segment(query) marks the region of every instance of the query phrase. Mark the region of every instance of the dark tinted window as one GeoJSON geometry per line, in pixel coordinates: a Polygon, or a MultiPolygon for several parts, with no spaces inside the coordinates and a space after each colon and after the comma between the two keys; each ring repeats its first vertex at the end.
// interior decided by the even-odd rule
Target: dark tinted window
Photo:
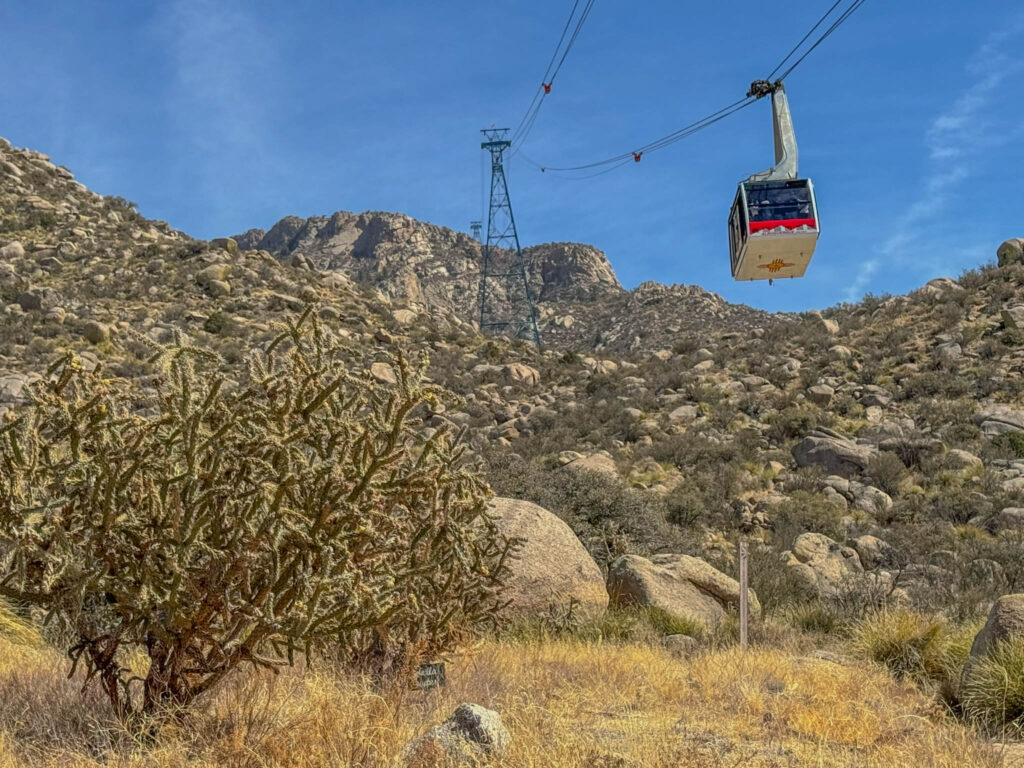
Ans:
{"type": "Polygon", "coordinates": [[[777,182],[755,182],[746,184],[747,204],[750,221],[755,222],[814,218],[810,189],[806,180],[777,182]]]}

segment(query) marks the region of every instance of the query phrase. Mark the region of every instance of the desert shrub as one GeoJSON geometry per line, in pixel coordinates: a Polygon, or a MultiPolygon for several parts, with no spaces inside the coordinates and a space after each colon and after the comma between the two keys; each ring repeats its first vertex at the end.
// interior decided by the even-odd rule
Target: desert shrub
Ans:
{"type": "Polygon", "coordinates": [[[787,500],[773,507],[772,518],[775,524],[775,533],[774,540],[780,548],[788,548],[801,533],[808,532],[821,533],[834,539],[841,540],[845,539],[845,530],[841,521],[846,512],[827,500],[821,495],[801,490],[790,491],[787,485],[787,500]]]}
{"type": "MultiPolygon", "coordinates": [[[[867,473],[877,486],[891,496],[898,496],[902,485],[909,475],[907,467],[899,455],[886,451],[881,451],[870,459],[866,468],[867,473]]],[[[916,453],[908,456],[913,461],[918,460],[916,453]]]]}
{"type": "Polygon", "coordinates": [[[488,476],[492,487],[499,496],[527,499],[552,512],[569,525],[600,566],[605,565],[619,555],[685,551],[681,533],[667,521],[664,501],[657,494],[630,488],[617,476],[585,470],[549,469],[536,462],[526,462],[519,455],[495,453],[487,456],[488,476]]]}
{"type": "Polygon", "coordinates": [[[1010,431],[996,436],[992,440],[993,445],[1002,452],[1017,458],[1024,458],[1024,433],[1014,431],[1010,431]]]}
{"type": "Polygon", "coordinates": [[[796,600],[785,605],[780,614],[791,624],[805,631],[848,636],[865,616],[885,611],[891,607],[894,584],[892,580],[880,578],[873,572],[847,576],[835,591],[821,595],[808,594],[805,588],[795,593],[796,600]]]}
{"type": "Polygon", "coordinates": [[[922,372],[904,380],[901,384],[903,398],[910,400],[940,395],[948,399],[955,399],[964,397],[971,393],[973,380],[969,377],[941,370],[931,370],[922,372]]]}
{"type": "Polygon", "coordinates": [[[825,602],[817,600],[788,605],[783,613],[784,618],[791,624],[804,632],[824,634],[835,634],[841,629],[841,622],[836,612],[825,602]]]}
{"type": "Polygon", "coordinates": [[[662,636],[681,634],[693,637],[701,637],[705,631],[705,627],[703,623],[688,617],[675,615],[655,606],[649,606],[644,610],[646,619],[662,636]]]}
{"type": "Polygon", "coordinates": [[[240,327],[236,320],[230,315],[224,312],[218,310],[211,313],[203,323],[203,329],[207,332],[216,335],[231,336],[240,334],[240,327]]]}
{"type": "Polygon", "coordinates": [[[953,487],[944,490],[935,497],[932,501],[930,510],[932,517],[958,525],[965,524],[979,513],[979,501],[970,489],[962,487],[953,487]]]}
{"type": "Polygon", "coordinates": [[[829,426],[832,422],[831,416],[815,406],[807,404],[792,405],[780,411],[771,418],[768,434],[774,441],[782,443],[791,439],[804,436],[815,427],[822,426],[829,426]]]}
{"type": "Polygon", "coordinates": [[[856,625],[853,632],[853,646],[862,657],[883,665],[898,679],[909,679],[922,686],[935,690],[948,702],[954,698],[961,669],[969,651],[974,628],[953,630],[942,620],[904,609],[882,611],[869,615],[856,625]]]}
{"type": "Polygon", "coordinates": [[[788,606],[800,603],[806,603],[811,596],[806,584],[795,575],[793,569],[784,566],[781,552],[766,546],[752,546],[749,552],[748,570],[751,587],[757,595],[765,615],[769,616],[788,606]]]}
{"type": "Polygon", "coordinates": [[[1009,638],[997,644],[986,656],[972,661],[960,693],[961,703],[965,715],[984,729],[991,731],[1010,729],[1019,733],[1024,727],[1024,638],[1009,638]]]}
{"type": "Polygon", "coordinates": [[[610,608],[599,622],[597,629],[602,639],[620,642],[637,642],[655,644],[667,635],[682,634],[701,639],[708,631],[702,622],[673,615],[661,609],[650,606],[623,606],[610,608]]]}
{"type": "Polygon", "coordinates": [[[164,367],[152,418],[137,410],[130,383],[87,372],[71,356],[54,366],[50,380],[34,390],[32,407],[0,430],[0,546],[5,555],[0,573],[0,595],[41,607],[73,629],[77,642],[68,650],[73,663],[99,682],[120,716],[186,707],[240,664],[269,667],[329,650],[344,659],[398,665],[419,648],[427,653],[449,647],[464,629],[482,626],[492,617],[509,542],[499,535],[486,511],[485,486],[477,472],[463,463],[459,437],[443,428],[424,439],[410,413],[420,403],[439,400],[445,393],[424,381],[424,367],[398,355],[390,361],[398,384],[387,389],[347,366],[348,349],[318,322],[311,308],[289,324],[265,352],[254,352],[240,381],[232,386],[197,349],[181,346],[156,351],[164,367]],[[139,651],[148,658],[140,690],[123,661],[139,651]]]}

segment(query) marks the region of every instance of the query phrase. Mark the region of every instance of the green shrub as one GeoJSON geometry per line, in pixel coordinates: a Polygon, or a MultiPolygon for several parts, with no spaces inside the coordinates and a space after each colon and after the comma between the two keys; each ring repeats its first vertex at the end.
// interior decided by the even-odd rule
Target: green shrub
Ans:
{"type": "Polygon", "coordinates": [[[153,417],[142,416],[131,384],[84,371],[73,357],[54,366],[53,377],[33,391],[34,404],[16,420],[0,427],[0,510],[0,596],[39,606],[74,630],[77,640],[68,655],[101,685],[120,716],[186,707],[240,664],[268,667],[325,651],[395,669],[417,651],[432,652],[451,646],[462,632],[492,620],[509,543],[496,530],[486,511],[486,489],[479,475],[461,462],[460,437],[442,428],[425,439],[410,412],[423,402],[436,402],[445,393],[424,381],[424,369],[398,356],[391,362],[398,384],[387,389],[346,365],[347,351],[308,309],[263,351],[254,353],[234,386],[208,364],[209,353],[181,346],[157,352],[165,368],[153,417]],[[148,657],[148,671],[139,690],[121,660],[140,651],[148,657]]]}
{"type": "Polygon", "coordinates": [[[827,634],[835,634],[840,630],[841,624],[837,613],[825,602],[818,600],[789,604],[783,612],[784,618],[791,624],[804,632],[827,634]]]}
{"type": "Polygon", "coordinates": [[[496,453],[487,456],[488,474],[491,486],[498,495],[528,500],[552,512],[569,525],[601,567],[620,555],[686,551],[681,532],[667,521],[664,500],[655,493],[630,488],[618,477],[605,473],[585,470],[549,469],[542,467],[539,462],[527,463],[518,454],[496,453]]]}
{"type": "Polygon", "coordinates": [[[612,606],[598,619],[575,619],[568,610],[559,615],[549,614],[516,620],[502,629],[501,636],[503,640],[530,643],[544,642],[554,638],[568,638],[588,642],[638,643],[652,645],[659,645],[663,637],[675,634],[683,634],[700,639],[706,637],[708,630],[702,623],[688,618],[675,616],[659,608],[633,605],[622,607],[612,606]]]}
{"type": "MultiPolygon", "coordinates": [[[[867,473],[877,486],[891,496],[898,496],[902,486],[909,474],[907,467],[901,455],[886,451],[881,451],[870,459],[866,468],[867,473]]],[[[909,450],[901,453],[908,456],[911,461],[920,461],[909,450]]]]}
{"type": "Polygon", "coordinates": [[[785,566],[780,552],[770,547],[752,546],[749,552],[749,572],[750,586],[758,596],[765,616],[770,616],[785,607],[795,604],[805,604],[813,597],[806,584],[795,575],[794,570],[785,566]]]}
{"type": "Polygon", "coordinates": [[[775,414],[770,420],[769,436],[779,442],[804,436],[815,427],[831,424],[831,418],[815,406],[807,404],[789,406],[775,414]]]}
{"type": "Polygon", "coordinates": [[[622,642],[641,642],[655,644],[668,635],[681,634],[696,638],[704,638],[708,630],[701,622],[671,614],[662,609],[650,606],[639,606],[617,607],[612,606],[599,623],[600,636],[604,639],[622,642]]]}
{"type": "Polygon", "coordinates": [[[958,631],[952,630],[944,621],[904,609],[877,612],[860,621],[853,629],[853,644],[860,656],[885,666],[898,679],[909,679],[927,688],[936,690],[944,700],[951,701],[955,698],[960,672],[969,650],[974,628],[964,628],[958,631]]]}
{"type": "Polygon", "coordinates": [[[788,548],[799,535],[805,532],[814,532],[823,534],[837,540],[844,540],[846,533],[841,520],[846,513],[843,509],[833,504],[821,495],[803,490],[793,490],[791,493],[787,485],[788,498],[773,508],[772,517],[775,522],[775,540],[780,547],[788,548]]]}
{"type": "Polygon", "coordinates": [[[998,448],[1017,458],[1024,458],[1024,433],[1015,431],[1010,431],[996,436],[992,441],[993,445],[998,448]]]}
{"type": "Polygon", "coordinates": [[[645,618],[656,631],[665,636],[670,635],[681,634],[699,638],[704,635],[706,628],[702,622],[683,616],[678,616],[656,607],[650,606],[645,609],[645,618]]]}
{"type": "Polygon", "coordinates": [[[961,703],[966,716],[984,729],[995,732],[1009,727],[1018,732],[1024,729],[1024,639],[1012,638],[997,644],[985,657],[972,661],[961,691],[961,703]]]}

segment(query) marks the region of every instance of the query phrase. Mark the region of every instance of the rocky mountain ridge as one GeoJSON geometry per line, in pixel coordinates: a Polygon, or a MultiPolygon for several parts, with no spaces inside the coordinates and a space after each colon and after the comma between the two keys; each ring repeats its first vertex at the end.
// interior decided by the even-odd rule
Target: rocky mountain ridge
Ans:
{"type": "MultiPolygon", "coordinates": [[[[264,250],[287,262],[320,270],[336,270],[358,283],[428,311],[452,311],[470,323],[477,319],[481,255],[481,244],[467,234],[412,219],[404,214],[383,212],[352,213],[340,211],[328,216],[284,217],[268,231],[255,228],[233,238],[243,250],[264,250]]],[[[523,248],[528,281],[538,307],[541,333],[545,344],[582,349],[655,349],[683,333],[703,332],[710,327],[739,331],[770,322],[770,314],[742,305],[735,305],[697,286],[645,283],[631,291],[623,289],[606,255],[593,246],[576,243],[550,243],[523,248]]]]}

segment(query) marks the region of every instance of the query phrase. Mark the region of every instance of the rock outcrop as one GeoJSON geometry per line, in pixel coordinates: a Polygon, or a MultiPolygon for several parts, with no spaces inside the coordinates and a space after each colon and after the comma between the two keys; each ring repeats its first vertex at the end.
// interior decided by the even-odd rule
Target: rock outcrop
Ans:
{"type": "Polygon", "coordinates": [[[405,745],[400,754],[400,763],[408,768],[432,768],[439,765],[458,765],[479,766],[482,760],[498,757],[510,744],[511,736],[497,712],[473,703],[463,703],[444,722],[429,729],[426,733],[405,745]]]}
{"type": "Polygon", "coordinates": [[[554,612],[564,616],[573,603],[577,617],[599,618],[607,608],[609,598],[600,569],[569,527],[550,512],[531,502],[498,497],[492,500],[490,506],[502,535],[525,540],[509,560],[511,572],[506,582],[505,598],[513,601],[507,610],[508,617],[533,618],[554,612]]]}
{"type": "MultiPolygon", "coordinates": [[[[626,555],[618,558],[609,566],[608,591],[613,603],[620,606],[641,605],[660,609],[671,615],[696,621],[713,628],[724,618],[726,607],[738,607],[740,591],[738,582],[717,570],[700,558],[678,554],[659,554],[649,559],[635,555],[626,555]]],[[[760,614],[760,605],[753,590],[749,590],[751,614],[760,614]]]]}
{"type": "Polygon", "coordinates": [[[830,430],[821,428],[811,432],[793,448],[792,453],[799,466],[817,464],[822,466],[831,473],[847,477],[864,471],[870,461],[877,453],[877,448],[871,445],[858,443],[830,430]]]}
{"type": "Polygon", "coordinates": [[[975,637],[970,652],[970,658],[975,659],[987,655],[998,643],[1011,638],[1024,637],[1024,594],[1012,594],[1002,596],[993,604],[985,624],[975,637]]]}
{"type": "MultiPolygon", "coordinates": [[[[476,306],[482,245],[469,235],[415,220],[403,214],[384,212],[351,213],[339,211],[330,216],[284,217],[268,231],[254,229],[234,238],[243,249],[268,251],[284,261],[298,254],[316,270],[338,270],[359,282],[372,285],[388,296],[404,298],[437,309],[455,311],[465,317],[472,317],[476,306]]],[[[623,290],[605,255],[595,247],[574,243],[550,243],[526,248],[523,252],[532,294],[538,302],[591,302],[623,290]]]]}
{"type": "Polygon", "coordinates": [[[974,638],[967,661],[962,672],[960,680],[962,688],[970,685],[973,664],[987,656],[998,644],[1011,639],[1024,639],[1024,594],[1009,594],[997,599],[990,610],[986,623],[974,638]]]}
{"type": "Polygon", "coordinates": [[[808,532],[798,537],[794,543],[792,550],[783,554],[789,570],[811,591],[822,596],[830,596],[838,593],[846,579],[857,574],[862,573],[864,569],[856,551],[852,548],[843,546],[823,534],[808,532]]]}

